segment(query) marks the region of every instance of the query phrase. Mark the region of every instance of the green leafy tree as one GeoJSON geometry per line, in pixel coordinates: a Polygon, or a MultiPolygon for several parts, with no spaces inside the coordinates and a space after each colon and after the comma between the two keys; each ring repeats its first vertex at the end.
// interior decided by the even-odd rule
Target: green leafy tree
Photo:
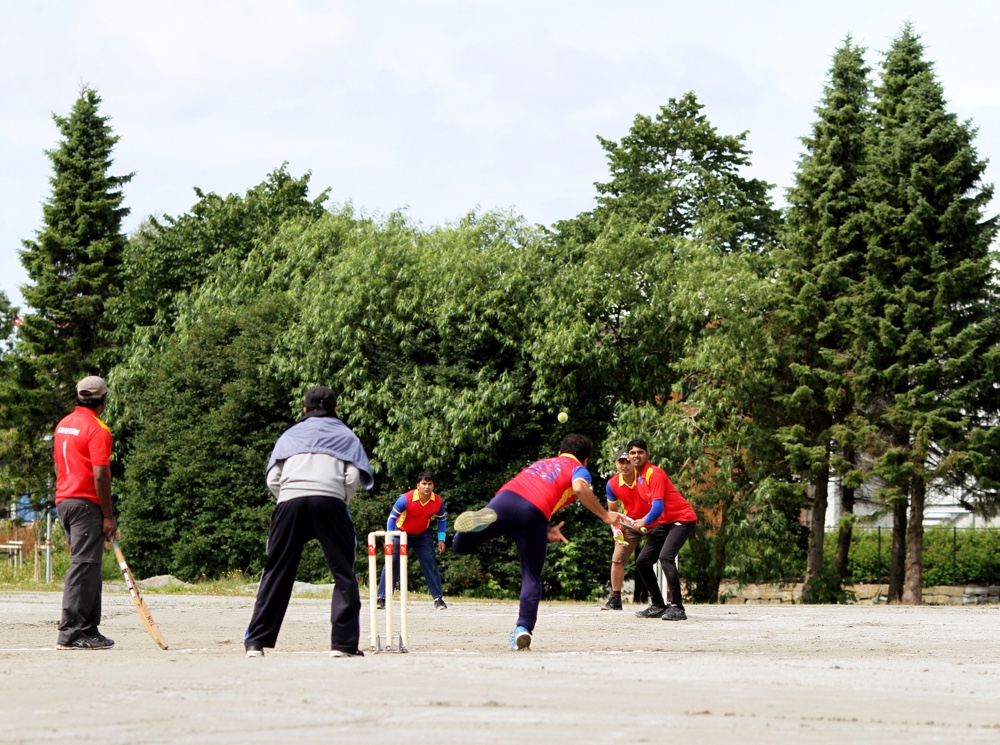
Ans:
{"type": "Polygon", "coordinates": [[[163,352],[150,360],[142,390],[123,389],[128,415],[144,425],[135,427],[119,491],[119,506],[123,536],[135,571],[142,576],[168,573],[189,581],[205,577],[213,578],[235,570],[256,573],[262,566],[262,549],[273,504],[262,478],[267,457],[279,433],[292,422],[286,404],[291,382],[274,377],[263,363],[270,356],[274,337],[281,332],[288,320],[287,304],[279,297],[260,296],[240,306],[200,313],[195,323],[180,326],[165,342],[163,352]]]}
{"type": "Polygon", "coordinates": [[[1000,394],[1000,329],[996,306],[996,255],[990,250],[997,228],[995,218],[983,218],[993,190],[982,182],[985,166],[974,148],[975,129],[947,111],[944,94],[917,34],[906,25],[886,55],[877,92],[871,165],[866,183],[870,219],[867,228],[866,279],[862,296],[861,348],[865,351],[859,385],[865,392],[864,404],[878,415],[885,445],[872,470],[885,484],[880,493],[892,508],[894,520],[889,599],[919,604],[924,507],[928,489],[938,484],[960,483],[974,468],[976,441],[996,420],[1000,394]]]}
{"type": "Polygon", "coordinates": [[[740,175],[750,161],[744,135],[721,135],[708,120],[693,92],[662,106],[656,117],[637,115],[628,134],[618,142],[598,137],[607,155],[611,180],[598,185],[598,208],[556,224],[543,248],[546,262],[560,269],[543,287],[544,323],[532,349],[533,398],[538,405],[575,406],[585,420],[609,421],[617,400],[638,404],[664,396],[673,384],[672,364],[681,357],[688,336],[699,330],[680,326],[650,299],[656,292],[670,288],[681,270],[679,257],[688,239],[722,253],[761,250],[772,242],[780,219],[768,196],[769,184],[740,175]]]}
{"type": "MultiPolygon", "coordinates": [[[[804,597],[811,598],[810,585],[814,578],[824,583],[823,549],[831,473],[840,476],[842,512],[848,516],[853,512],[854,488],[862,477],[857,466],[857,441],[865,421],[855,406],[852,384],[856,353],[853,326],[858,285],[863,279],[865,244],[863,221],[867,206],[862,187],[867,161],[867,141],[871,108],[869,74],[861,49],[848,39],[836,52],[811,135],[802,139],[807,149],[800,161],[793,188],[788,191],[789,208],[779,255],[782,303],[773,320],[787,362],[787,389],[780,401],[795,418],[781,429],[791,467],[809,483],[811,495],[811,522],[804,597]]],[[[840,541],[844,554],[838,557],[839,575],[846,571],[852,521],[842,520],[840,541]]]]}
{"type": "MultiPolygon", "coordinates": [[[[177,217],[148,218],[129,242],[125,254],[122,295],[112,301],[113,311],[122,320],[120,339],[124,344],[132,341],[138,331],[169,333],[187,298],[207,280],[238,268],[252,248],[267,245],[287,222],[298,219],[316,220],[324,213],[323,204],[327,198],[327,191],[312,199],[308,198],[310,175],[294,178],[284,165],[243,195],[232,194],[224,196],[194,188],[198,200],[189,212],[177,217]]],[[[136,343],[149,343],[146,338],[136,343]]]]}
{"type": "MultiPolygon", "coordinates": [[[[539,261],[537,232],[507,214],[470,215],[454,225],[423,230],[397,215],[345,225],[339,216],[332,216],[297,239],[298,248],[273,275],[276,282],[285,282],[302,309],[281,339],[274,360],[300,381],[326,381],[340,392],[340,411],[369,449],[377,475],[376,492],[352,505],[359,531],[382,528],[396,495],[412,487],[414,475],[427,466],[437,470],[450,515],[480,505],[521,468],[556,449],[560,434],[552,425],[555,411],[532,403],[530,355],[535,329],[543,323],[535,298],[557,267],[539,261]],[[309,272],[296,268],[305,256],[313,256],[309,272]]],[[[517,570],[512,547],[498,544],[462,563],[470,572],[487,574],[505,587],[516,586],[517,570]]],[[[449,576],[449,563],[457,558],[445,553],[441,569],[449,576]]],[[[273,264],[267,255],[252,258],[254,264],[273,264]]]]}
{"type": "Polygon", "coordinates": [[[599,205],[594,214],[599,220],[604,212],[627,217],[629,222],[641,225],[652,235],[689,236],[727,251],[742,249],[761,251],[772,243],[779,223],[778,213],[771,207],[768,183],[742,176],[743,169],[751,164],[745,143],[746,135],[720,135],[708,120],[694,93],[690,92],[677,99],[670,99],[655,117],[637,115],[629,132],[620,142],[598,137],[607,155],[611,178],[610,182],[597,184],[599,205]]]}
{"type": "Polygon", "coordinates": [[[101,99],[95,90],[85,86],[68,117],[52,116],[63,138],[58,147],[46,152],[53,166],[51,197],[43,205],[43,226],[34,240],[25,240],[19,256],[30,281],[21,288],[26,303],[32,310],[23,314],[23,324],[18,330],[12,367],[0,393],[4,409],[9,413],[0,442],[0,462],[7,469],[13,468],[20,485],[37,493],[43,491],[52,465],[43,438],[74,401],[75,382],[82,376],[106,371],[115,323],[105,304],[120,289],[122,256],[126,240],[121,223],[130,210],[123,206],[123,189],[133,175],[111,176],[112,151],[119,138],[99,111],[101,99]]]}
{"type": "Polygon", "coordinates": [[[747,254],[726,255],[694,242],[681,250],[674,284],[659,287],[649,301],[662,315],[686,330],[683,355],[671,366],[675,382],[668,394],[636,404],[619,401],[609,439],[620,444],[640,434],[650,443],[651,459],[661,465],[699,514],[699,529],[689,544],[690,559],[682,562],[688,594],[700,602],[716,602],[721,580],[732,567],[746,578],[756,549],[763,551],[756,560],[787,567],[803,537],[797,521],[798,504],[776,490],[758,496],[757,487],[770,475],[783,473],[781,449],[775,435],[774,382],[778,356],[766,322],[775,298],[770,281],[759,276],[754,258],[747,254]],[[763,521],[764,514],[780,515],[784,519],[763,521]],[[762,525],[772,533],[760,542],[762,525]],[[770,498],[770,514],[761,508],[770,498]]]}
{"type": "MultiPolygon", "coordinates": [[[[145,390],[148,375],[168,338],[172,338],[180,318],[186,312],[185,329],[195,322],[199,311],[192,307],[203,285],[222,276],[235,282],[245,259],[255,248],[268,244],[285,225],[298,221],[308,223],[319,219],[325,212],[321,204],[326,200],[326,192],[314,199],[309,198],[309,174],[295,179],[283,166],[243,194],[220,195],[195,189],[200,200],[184,215],[148,219],[127,243],[122,269],[122,292],[108,302],[109,312],[120,320],[116,338],[120,348],[112,374],[116,395],[111,400],[108,415],[115,423],[116,449],[124,459],[130,453],[132,433],[149,424],[132,415],[123,395],[145,390]]],[[[242,277],[243,287],[252,287],[251,291],[228,295],[215,305],[201,301],[214,315],[227,301],[232,306],[240,306],[260,294],[260,270],[251,277],[242,277]]],[[[203,294],[212,297],[213,290],[203,294]]]]}
{"type": "MultiPolygon", "coordinates": [[[[714,599],[726,565],[730,526],[740,521],[761,466],[744,462],[749,456],[769,460],[762,445],[750,456],[737,444],[747,439],[742,430],[749,422],[760,446],[773,419],[761,407],[753,420],[746,418],[763,383],[757,363],[746,361],[742,344],[766,357],[774,347],[765,335],[769,264],[764,248],[772,243],[779,220],[768,195],[768,184],[741,176],[750,159],[743,138],[719,135],[692,93],[664,105],[656,118],[637,116],[628,135],[619,142],[601,139],[607,154],[612,181],[598,185],[598,208],[556,225],[545,248],[560,271],[543,288],[544,324],[533,345],[533,397],[538,405],[573,406],[591,423],[604,457],[636,435],[643,435],[701,515],[702,526],[689,548],[696,560],[684,563],[690,591],[695,597],[714,599]],[[757,332],[756,342],[738,336],[757,332]],[[745,312],[746,325],[735,317],[745,312]]],[[[599,465],[611,472],[610,458],[599,465]]],[[[755,400],[769,401],[770,392],[755,400]]]]}
{"type": "Polygon", "coordinates": [[[261,273],[241,273],[248,254],[271,242],[288,224],[313,222],[325,214],[320,199],[308,200],[308,176],[295,180],[282,167],[242,196],[199,193],[201,199],[186,216],[150,221],[130,243],[123,270],[125,291],[113,307],[130,325],[119,362],[111,372],[116,393],[109,410],[124,470],[119,493],[123,537],[139,574],[171,573],[190,579],[238,570],[256,571],[260,565],[270,503],[261,475],[269,452],[279,432],[294,420],[288,402],[297,382],[279,376],[270,363],[275,339],[283,333],[296,306],[282,293],[265,288],[261,273]]]}

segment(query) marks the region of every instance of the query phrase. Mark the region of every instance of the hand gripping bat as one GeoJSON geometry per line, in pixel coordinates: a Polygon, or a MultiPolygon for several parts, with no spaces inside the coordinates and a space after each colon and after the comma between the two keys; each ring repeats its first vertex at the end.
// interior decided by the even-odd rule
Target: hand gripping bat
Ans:
{"type": "Polygon", "coordinates": [[[112,539],[112,546],[114,551],[125,582],[141,620],[150,637],[164,650],[168,650],[168,645],[152,616],[149,608],[141,595],[137,584],[129,568],[116,539],[112,539]]]}

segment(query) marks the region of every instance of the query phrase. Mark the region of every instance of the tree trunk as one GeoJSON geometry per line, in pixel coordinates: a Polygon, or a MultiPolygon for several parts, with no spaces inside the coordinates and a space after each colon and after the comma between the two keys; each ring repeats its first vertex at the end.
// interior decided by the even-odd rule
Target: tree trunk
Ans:
{"type": "Polygon", "coordinates": [[[810,536],[804,585],[807,591],[810,583],[814,578],[821,577],[823,572],[825,520],[828,501],[829,477],[829,469],[825,464],[823,469],[813,480],[813,494],[810,527],[810,536]]]}
{"type": "Polygon", "coordinates": [[[905,570],[905,556],[907,525],[907,499],[899,499],[894,501],[892,509],[893,519],[892,542],[890,557],[889,579],[887,599],[889,603],[901,602],[905,570]]]}
{"type": "Polygon", "coordinates": [[[836,550],[834,561],[834,568],[843,583],[847,577],[849,557],[853,528],[853,517],[855,501],[855,489],[841,487],[840,501],[841,505],[841,517],[839,521],[839,526],[836,550]]]}
{"type": "Polygon", "coordinates": [[[905,579],[902,600],[904,604],[918,605],[922,603],[922,576],[923,528],[924,508],[926,492],[926,485],[924,479],[920,476],[915,476],[911,482],[910,495],[910,509],[907,535],[905,579]]]}

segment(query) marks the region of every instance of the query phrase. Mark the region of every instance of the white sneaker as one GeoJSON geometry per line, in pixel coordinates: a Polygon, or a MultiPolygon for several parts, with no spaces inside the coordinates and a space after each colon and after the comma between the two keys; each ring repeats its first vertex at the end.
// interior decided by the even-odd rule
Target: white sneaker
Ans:
{"type": "Polygon", "coordinates": [[[456,532],[479,532],[497,520],[497,515],[495,511],[490,508],[483,508],[476,511],[469,511],[461,513],[456,519],[454,526],[456,532]]]}

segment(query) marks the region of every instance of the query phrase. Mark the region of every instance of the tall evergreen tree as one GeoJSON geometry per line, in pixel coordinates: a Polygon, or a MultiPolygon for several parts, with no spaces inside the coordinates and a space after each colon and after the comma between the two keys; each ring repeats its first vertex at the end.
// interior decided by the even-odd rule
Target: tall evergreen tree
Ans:
{"type": "Polygon", "coordinates": [[[993,193],[992,187],[981,182],[985,168],[973,145],[976,129],[947,111],[944,94],[918,36],[908,24],[894,41],[885,59],[876,96],[872,154],[865,186],[869,209],[866,273],[859,333],[864,356],[857,379],[870,412],[879,416],[885,443],[873,470],[886,484],[881,493],[893,509],[894,527],[889,599],[920,603],[924,504],[929,489],[944,483],[960,483],[972,467],[972,444],[995,419],[998,408],[1000,328],[992,294],[998,280],[991,245],[997,230],[996,218],[984,219],[983,212],[993,193]]]}
{"type": "MultiPolygon", "coordinates": [[[[781,398],[796,418],[782,429],[791,467],[810,483],[811,521],[806,576],[806,597],[824,598],[822,589],[824,530],[831,474],[841,476],[843,512],[853,512],[853,493],[858,477],[854,463],[856,418],[850,374],[855,362],[851,324],[858,284],[862,277],[865,242],[862,227],[865,202],[862,188],[870,113],[870,86],[863,51],[848,38],[836,52],[811,136],[802,139],[806,149],[788,196],[789,205],[780,260],[784,299],[775,323],[788,364],[787,394],[781,398]]],[[[844,521],[842,543],[850,544],[850,521],[844,521]]],[[[846,569],[846,551],[839,571],[846,569]]]]}
{"type": "MultiPolygon", "coordinates": [[[[30,282],[20,288],[26,303],[33,311],[25,313],[17,336],[15,370],[0,394],[15,413],[9,420],[3,443],[21,454],[42,452],[41,439],[73,400],[75,381],[86,374],[100,374],[106,366],[107,335],[114,325],[105,312],[105,302],[120,287],[120,270],[126,238],[122,231],[122,221],[129,211],[123,205],[122,188],[133,175],[111,176],[108,172],[112,164],[111,152],[118,139],[108,124],[109,118],[99,115],[100,98],[95,90],[85,86],[68,117],[52,115],[63,137],[58,147],[46,152],[53,166],[52,194],[43,206],[43,226],[34,240],[25,240],[19,253],[30,282]]],[[[47,458],[28,457],[29,471],[48,472],[47,458]]],[[[10,452],[0,452],[0,464],[9,465],[10,452]]]]}

